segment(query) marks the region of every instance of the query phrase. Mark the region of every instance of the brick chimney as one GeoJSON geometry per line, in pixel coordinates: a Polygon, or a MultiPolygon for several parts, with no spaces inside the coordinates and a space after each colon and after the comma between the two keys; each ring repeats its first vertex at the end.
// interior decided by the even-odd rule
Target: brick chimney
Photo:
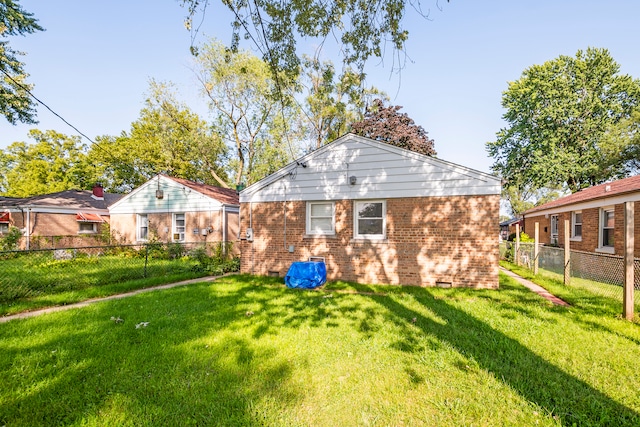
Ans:
{"type": "Polygon", "coordinates": [[[101,183],[96,183],[93,188],[92,193],[92,197],[95,199],[100,200],[104,200],[104,191],[101,183]]]}

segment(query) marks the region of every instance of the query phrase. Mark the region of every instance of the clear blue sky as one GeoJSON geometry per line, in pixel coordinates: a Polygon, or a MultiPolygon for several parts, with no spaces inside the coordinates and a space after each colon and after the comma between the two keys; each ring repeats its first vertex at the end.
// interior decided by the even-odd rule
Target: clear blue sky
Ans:
{"type": "MultiPolygon", "coordinates": [[[[640,2],[633,0],[536,1],[482,0],[439,0],[440,11],[435,1],[423,0],[423,4],[431,6],[430,20],[424,20],[409,10],[404,23],[411,34],[406,50],[411,59],[400,75],[392,73],[390,57],[382,63],[371,61],[368,66],[368,82],[390,94],[392,104],[398,105],[429,132],[440,158],[487,172],[492,162],[484,148],[503,125],[501,96],[509,81],[516,80],[527,67],[590,47],[608,48],[624,73],[640,78],[640,24],[640,2]]],[[[175,82],[181,99],[207,120],[207,109],[190,68],[190,34],[183,27],[185,12],[175,0],[119,0],[103,1],[69,0],[61,1],[21,0],[20,4],[37,18],[46,31],[11,39],[11,46],[28,54],[23,58],[37,97],[92,139],[99,135],[117,135],[130,129],[130,124],[138,118],[150,79],[175,82]]],[[[0,149],[15,141],[30,141],[27,136],[29,129],[52,130],[71,135],[76,133],[43,107],[38,105],[39,124],[13,126],[0,117],[0,149]]],[[[228,43],[231,34],[228,16],[217,0],[212,1],[197,41],[203,42],[212,35],[228,43]]],[[[341,62],[327,50],[325,59],[341,62]]]]}

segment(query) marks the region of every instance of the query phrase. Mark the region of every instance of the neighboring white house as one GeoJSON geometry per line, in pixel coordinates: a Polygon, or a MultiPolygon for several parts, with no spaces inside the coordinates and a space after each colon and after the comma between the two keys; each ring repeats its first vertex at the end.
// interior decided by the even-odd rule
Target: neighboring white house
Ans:
{"type": "Polygon", "coordinates": [[[410,284],[428,286],[460,286],[498,288],[498,227],[501,180],[495,176],[367,138],[349,134],[303,157],[240,192],[241,272],[283,276],[292,262],[315,257],[325,257],[328,279],[372,283],[410,284]]]}
{"type": "Polygon", "coordinates": [[[116,237],[129,243],[146,242],[150,240],[156,240],[164,242],[233,242],[237,241],[239,203],[236,191],[159,174],[109,206],[111,221],[111,231],[116,237]]]}

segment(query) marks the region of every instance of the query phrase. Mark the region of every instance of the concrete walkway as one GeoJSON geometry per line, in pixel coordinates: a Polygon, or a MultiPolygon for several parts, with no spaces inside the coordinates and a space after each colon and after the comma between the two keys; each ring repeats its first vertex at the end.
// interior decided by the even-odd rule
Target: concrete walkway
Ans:
{"type": "Polygon", "coordinates": [[[84,307],[94,303],[105,301],[114,300],[128,297],[157,290],[167,289],[179,286],[202,282],[212,282],[223,276],[209,276],[200,278],[146,288],[133,291],[121,294],[112,295],[107,297],[92,299],[72,304],[52,307],[0,317],[0,323],[4,323],[16,319],[22,319],[36,316],[44,314],[77,308],[84,307]]]}
{"type": "Polygon", "coordinates": [[[512,278],[516,280],[524,286],[546,299],[554,304],[569,307],[567,306],[571,306],[566,302],[552,294],[542,287],[500,266],[500,271],[512,278]]]}

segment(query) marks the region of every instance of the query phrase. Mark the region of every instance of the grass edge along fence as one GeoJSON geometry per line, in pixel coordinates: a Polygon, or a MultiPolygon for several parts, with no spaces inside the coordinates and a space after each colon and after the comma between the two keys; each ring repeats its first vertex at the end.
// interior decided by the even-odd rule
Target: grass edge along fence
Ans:
{"type": "Polygon", "coordinates": [[[231,244],[213,243],[184,244],[186,243],[150,243],[134,245],[101,246],[0,252],[0,316],[43,307],[68,304],[91,298],[101,297],[167,283],[211,275],[218,275],[239,270],[239,261],[231,244]]]}
{"type": "Polygon", "coordinates": [[[542,244],[534,242],[521,242],[516,246],[516,242],[506,241],[500,243],[500,259],[530,270],[535,275],[549,278],[569,286],[583,288],[595,294],[620,301],[622,315],[630,321],[640,310],[640,258],[634,258],[633,269],[633,280],[629,285],[625,285],[626,278],[624,256],[573,250],[569,250],[568,255],[563,247],[542,244]],[[625,309],[625,286],[631,286],[631,309],[625,309]]]}

